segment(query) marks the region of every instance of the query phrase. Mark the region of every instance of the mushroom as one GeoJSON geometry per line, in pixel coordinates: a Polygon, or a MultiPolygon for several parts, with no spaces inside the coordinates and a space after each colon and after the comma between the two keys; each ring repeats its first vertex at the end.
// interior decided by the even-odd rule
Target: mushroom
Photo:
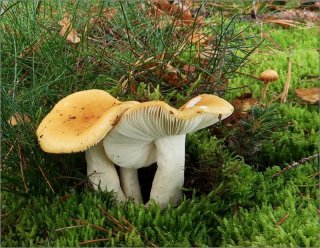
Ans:
{"type": "Polygon", "coordinates": [[[231,115],[233,111],[233,106],[225,100],[216,96],[204,94],[191,99],[178,110],[161,101],[154,101],[142,103],[134,106],[127,110],[113,128],[106,136],[103,140],[103,145],[107,156],[112,162],[120,167],[120,176],[122,184],[122,188],[126,196],[134,198],[137,201],[141,201],[141,196],[137,173],[137,169],[148,166],[156,162],[158,167],[153,182],[148,205],[151,200],[155,200],[162,208],[167,206],[171,202],[174,204],[178,202],[182,195],[182,188],[184,181],[185,147],[185,140],[186,134],[209,126],[231,115]]]}
{"type": "Polygon", "coordinates": [[[264,101],[268,87],[270,83],[270,82],[275,81],[279,79],[278,73],[274,70],[269,69],[264,71],[260,74],[260,79],[262,82],[263,80],[265,84],[263,89],[262,92],[261,97],[261,101],[264,101]]]}
{"type": "Polygon", "coordinates": [[[87,172],[89,179],[93,184],[95,189],[99,187],[115,192],[119,200],[124,200],[125,197],[121,189],[117,172],[113,164],[107,157],[100,142],[113,127],[123,113],[129,108],[140,103],[131,101],[122,103],[103,90],[87,90],[74,93],[64,98],[57,103],[51,111],[42,121],[38,127],[36,132],[40,146],[45,152],[52,153],[69,153],[85,151],[87,163],[87,172]]]}

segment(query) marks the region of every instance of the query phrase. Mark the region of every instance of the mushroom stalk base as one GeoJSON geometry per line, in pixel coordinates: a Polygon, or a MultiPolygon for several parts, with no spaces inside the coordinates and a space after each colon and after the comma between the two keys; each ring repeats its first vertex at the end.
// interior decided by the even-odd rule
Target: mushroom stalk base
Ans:
{"type": "Polygon", "coordinates": [[[130,198],[134,200],[134,202],[139,203],[143,201],[142,198],[140,186],[138,177],[138,173],[137,169],[133,168],[130,168],[120,167],[120,179],[122,188],[124,193],[127,198],[130,198]]]}
{"type": "Polygon", "coordinates": [[[87,174],[90,181],[92,183],[95,190],[99,190],[97,189],[112,191],[114,192],[117,200],[120,201],[125,201],[126,198],[122,190],[120,185],[120,181],[115,167],[113,163],[108,159],[105,153],[102,143],[101,142],[86,151],[85,154],[87,165],[87,174]]]}
{"type": "Polygon", "coordinates": [[[157,149],[157,164],[158,168],[154,178],[150,195],[150,201],[155,200],[160,206],[162,208],[166,207],[170,202],[175,204],[181,199],[182,195],[182,189],[184,181],[185,153],[185,139],[186,135],[184,134],[182,135],[176,135],[159,138],[154,141],[157,149]]]}

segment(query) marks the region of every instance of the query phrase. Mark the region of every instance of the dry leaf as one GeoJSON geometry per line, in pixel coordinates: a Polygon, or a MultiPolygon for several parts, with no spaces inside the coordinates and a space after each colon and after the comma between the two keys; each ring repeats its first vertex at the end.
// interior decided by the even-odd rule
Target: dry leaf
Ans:
{"type": "Polygon", "coordinates": [[[184,3],[179,2],[175,2],[171,5],[170,2],[166,0],[154,0],[153,2],[155,7],[161,11],[155,11],[156,13],[158,18],[160,17],[158,16],[166,15],[175,16],[176,18],[181,20],[181,24],[180,22],[175,22],[179,25],[189,25],[194,24],[195,20],[192,16],[190,9],[190,6],[184,3]]]}
{"type": "Polygon", "coordinates": [[[320,101],[320,88],[316,87],[314,88],[300,88],[295,90],[296,93],[298,97],[299,97],[303,100],[312,104],[316,104],[317,103],[320,101]]]}
{"type": "Polygon", "coordinates": [[[199,53],[198,51],[197,57],[201,59],[209,59],[213,57],[214,55],[215,57],[215,51],[213,47],[209,46],[205,46],[199,53]]]}
{"type": "Polygon", "coordinates": [[[155,73],[165,81],[169,84],[173,85],[177,87],[181,86],[181,75],[178,69],[169,64],[166,64],[164,69],[157,69],[155,73]]]}
{"type": "Polygon", "coordinates": [[[277,24],[283,27],[284,28],[295,27],[299,24],[302,24],[299,22],[290,20],[278,19],[264,19],[266,20],[262,20],[266,23],[270,23],[277,24]]]}
{"type": "Polygon", "coordinates": [[[183,66],[183,70],[188,73],[192,73],[195,72],[196,68],[195,66],[188,64],[187,64],[183,66]]]}
{"type": "Polygon", "coordinates": [[[114,17],[117,13],[117,9],[113,8],[107,8],[103,9],[103,16],[108,20],[110,20],[114,18],[114,17]]]}
{"type": "Polygon", "coordinates": [[[235,111],[240,112],[246,112],[252,109],[252,107],[256,105],[258,103],[258,99],[256,98],[252,98],[252,94],[250,93],[246,93],[234,99],[231,103],[234,107],[235,111]]]}
{"type": "Polygon", "coordinates": [[[34,44],[31,44],[26,48],[19,54],[19,58],[24,58],[25,56],[29,56],[27,55],[34,53],[37,49],[38,51],[38,49],[43,41],[40,39],[41,40],[37,40],[34,44]]]}
{"type": "Polygon", "coordinates": [[[153,2],[157,8],[165,12],[170,12],[171,10],[171,3],[170,5],[169,1],[165,0],[154,0],[153,2]]]}
{"type": "Polygon", "coordinates": [[[201,33],[194,33],[188,38],[190,39],[188,39],[190,43],[195,44],[196,42],[198,46],[199,45],[206,43],[207,39],[206,40],[206,35],[205,35],[201,33]]]}
{"type": "Polygon", "coordinates": [[[297,10],[293,9],[293,10],[280,11],[275,13],[269,14],[263,14],[258,16],[258,19],[263,22],[270,23],[274,23],[282,26],[286,28],[293,27],[299,24],[306,23],[318,23],[320,20],[320,15],[316,12],[305,10],[297,10]]]}
{"type": "Polygon", "coordinates": [[[10,126],[15,126],[19,124],[28,123],[30,122],[30,118],[25,114],[22,115],[22,116],[18,113],[16,113],[12,115],[8,121],[8,124],[12,125],[10,126]]]}
{"type": "Polygon", "coordinates": [[[259,101],[258,100],[257,98],[252,98],[252,93],[244,93],[244,94],[234,99],[231,103],[234,107],[234,111],[233,114],[224,120],[223,119],[223,123],[227,124],[229,126],[239,125],[240,121],[249,117],[249,112],[252,108],[253,106],[257,105],[259,101]]]}
{"type": "Polygon", "coordinates": [[[61,36],[65,36],[66,32],[67,34],[67,38],[66,36],[67,41],[71,42],[72,43],[78,43],[80,42],[80,38],[76,30],[72,28],[72,26],[70,14],[66,13],[61,21],[59,21],[59,25],[63,27],[59,33],[61,36]]]}
{"type": "Polygon", "coordinates": [[[117,13],[117,9],[115,8],[103,8],[102,10],[96,6],[91,9],[92,16],[95,16],[90,20],[95,26],[102,27],[106,27],[108,23],[106,20],[109,21],[113,19],[117,13]],[[101,14],[102,12],[102,16],[101,14]]]}

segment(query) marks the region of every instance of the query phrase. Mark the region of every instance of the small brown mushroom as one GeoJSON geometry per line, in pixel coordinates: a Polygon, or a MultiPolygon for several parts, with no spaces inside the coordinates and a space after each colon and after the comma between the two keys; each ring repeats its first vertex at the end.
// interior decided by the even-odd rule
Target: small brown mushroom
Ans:
{"type": "Polygon", "coordinates": [[[264,101],[268,87],[270,83],[270,82],[275,81],[279,79],[278,73],[274,70],[269,69],[264,71],[260,74],[260,79],[262,82],[263,80],[265,84],[263,89],[262,92],[261,97],[261,101],[264,101]]]}

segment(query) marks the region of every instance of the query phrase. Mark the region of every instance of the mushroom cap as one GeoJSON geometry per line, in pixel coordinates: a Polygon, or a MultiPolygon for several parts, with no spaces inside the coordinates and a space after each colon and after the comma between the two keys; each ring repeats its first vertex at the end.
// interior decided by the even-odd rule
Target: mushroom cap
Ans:
{"type": "Polygon", "coordinates": [[[116,164],[123,167],[134,168],[139,168],[148,166],[156,161],[156,147],[154,143],[155,140],[166,136],[172,136],[186,134],[209,126],[231,115],[233,111],[233,106],[225,100],[216,96],[204,94],[196,97],[190,100],[179,109],[175,109],[164,102],[158,101],[145,102],[134,106],[125,112],[112,130],[108,133],[103,141],[106,153],[109,159],[116,164]]]}
{"type": "Polygon", "coordinates": [[[103,90],[97,90],[93,89],[74,93],[64,98],[58,102],[47,116],[41,122],[36,132],[40,146],[45,151],[51,153],[70,153],[83,151],[96,144],[103,139],[120,117],[122,113],[132,106],[139,103],[135,102],[126,102],[122,103],[103,90]]]}
{"type": "Polygon", "coordinates": [[[279,79],[279,75],[278,74],[275,70],[269,69],[268,69],[264,71],[260,74],[260,80],[267,82],[274,81],[278,80],[279,79]]]}

